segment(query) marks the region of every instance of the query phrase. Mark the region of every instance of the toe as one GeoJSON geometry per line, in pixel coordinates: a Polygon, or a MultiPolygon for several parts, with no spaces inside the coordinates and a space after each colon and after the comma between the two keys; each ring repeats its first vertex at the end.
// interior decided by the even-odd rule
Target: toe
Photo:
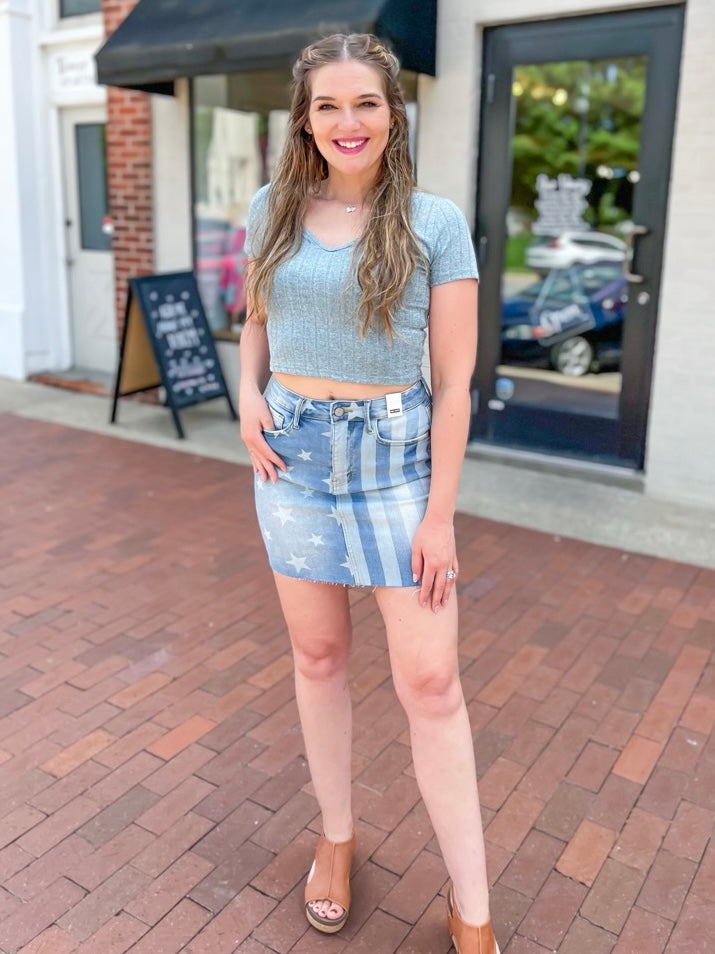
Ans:
{"type": "Polygon", "coordinates": [[[309,906],[313,913],[324,919],[333,920],[339,919],[343,915],[344,910],[341,906],[334,903],[327,899],[314,901],[309,902],[309,906]]]}

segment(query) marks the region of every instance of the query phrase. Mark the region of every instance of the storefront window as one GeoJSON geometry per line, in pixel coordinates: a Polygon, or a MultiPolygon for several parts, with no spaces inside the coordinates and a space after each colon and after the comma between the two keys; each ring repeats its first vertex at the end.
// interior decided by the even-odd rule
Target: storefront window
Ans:
{"type": "Polygon", "coordinates": [[[64,18],[79,15],[98,12],[101,10],[101,0],[61,0],[60,5],[60,16],[64,18]]]}
{"type": "MultiPolygon", "coordinates": [[[[286,138],[289,75],[264,72],[201,77],[193,81],[194,258],[197,280],[209,323],[217,337],[237,339],[245,317],[245,291],[243,277],[246,263],[244,248],[247,212],[252,197],[259,187],[269,181],[286,138]]],[[[412,138],[416,127],[416,103],[408,106],[412,138]]]]}
{"type": "Polygon", "coordinates": [[[251,198],[260,186],[270,180],[272,169],[283,145],[288,114],[283,108],[270,109],[266,103],[251,103],[246,94],[246,74],[238,76],[199,77],[194,82],[193,136],[194,152],[194,250],[197,279],[210,326],[218,337],[236,338],[245,319],[244,252],[246,218],[251,198]]]}

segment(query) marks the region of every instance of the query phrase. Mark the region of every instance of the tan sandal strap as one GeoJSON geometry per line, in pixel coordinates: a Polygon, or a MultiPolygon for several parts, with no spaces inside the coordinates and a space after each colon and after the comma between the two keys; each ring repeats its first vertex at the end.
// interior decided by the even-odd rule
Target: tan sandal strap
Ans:
{"type": "Polygon", "coordinates": [[[460,954],[497,954],[497,947],[490,920],[481,925],[472,925],[463,921],[456,906],[452,887],[450,887],[448,898],[448,930],[456,942],[456,947],[460,954]]]}
{"type": "Polygon", "coordinates": [[[349,909],[351,896],[349,883],[352,858],[355,842],[355,833],[348,842],[334,843],[321,836],[318,842],[315,855],[315,863],[313,873],[305,888],[305,904],[313,901],[328,900],[342,907],[347,911],[349,909]]]}

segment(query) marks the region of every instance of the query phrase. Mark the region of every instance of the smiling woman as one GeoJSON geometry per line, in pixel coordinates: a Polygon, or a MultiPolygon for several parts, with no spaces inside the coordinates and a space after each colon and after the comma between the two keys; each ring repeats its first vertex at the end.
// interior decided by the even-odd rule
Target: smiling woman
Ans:
{"type": "Polygon", "coordinates": [[[297,697],[307,756],[324,826],[305,888],[305,915],[312,926],[327,934],[340,930],[349,917],[351,864],[356,838],[350,795],[351,727],[348,663],[351,636],[350,605],[345,586],[372,588],[385,625],[394,685],[409,718],[415,774],[453,883],[448,902],[448,927],[458,954],[499,954],[490,921],[484,849],[471,732],[459,678],[456,587],[458,568],[453,515],[470,414],[469,383],[476,351],[478,271],[469,230],[461,211],[449,200],[417,190],[410,159],[407,115],[394,54],[373,35],[332,35],[304,49],[296,62],[285,146],[272,180],[252,199],[247,226],[248,317],[241,341],[240,430],[253,464],[257,515],[293,649],[297,697]],[[428,328],[432,395],[420,377],[428,328]]]}

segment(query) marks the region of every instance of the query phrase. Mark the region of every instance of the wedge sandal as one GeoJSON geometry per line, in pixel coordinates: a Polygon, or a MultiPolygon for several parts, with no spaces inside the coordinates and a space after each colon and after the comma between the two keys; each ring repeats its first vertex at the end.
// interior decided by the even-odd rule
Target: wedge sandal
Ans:
{"type": "Polygon", "coordinates": [[[448,928],[455,950],[459,954],[501,954],[492,929],[490,920],[480,926],[465,923],[462,919],[457,908],[452,887],[450,886],[447,902],[448,910],[448,928]]]}
{"type": "Polygon", "coordinates": [[[348,917],[351,897],[350,890],[350,878],[352,859],[355,843],[355,831],[347,842],[333,843],[321,835],[316,848],[315,858],[308,876],[305,891],[305,911],[308,922],[316,929],[327,934],[335,933],[343,927],[348,917]],[[326,900],[344,908],[343,914],[336,919],[325,918],[317,914],[309,906],[310,902],[326,900]]]}

